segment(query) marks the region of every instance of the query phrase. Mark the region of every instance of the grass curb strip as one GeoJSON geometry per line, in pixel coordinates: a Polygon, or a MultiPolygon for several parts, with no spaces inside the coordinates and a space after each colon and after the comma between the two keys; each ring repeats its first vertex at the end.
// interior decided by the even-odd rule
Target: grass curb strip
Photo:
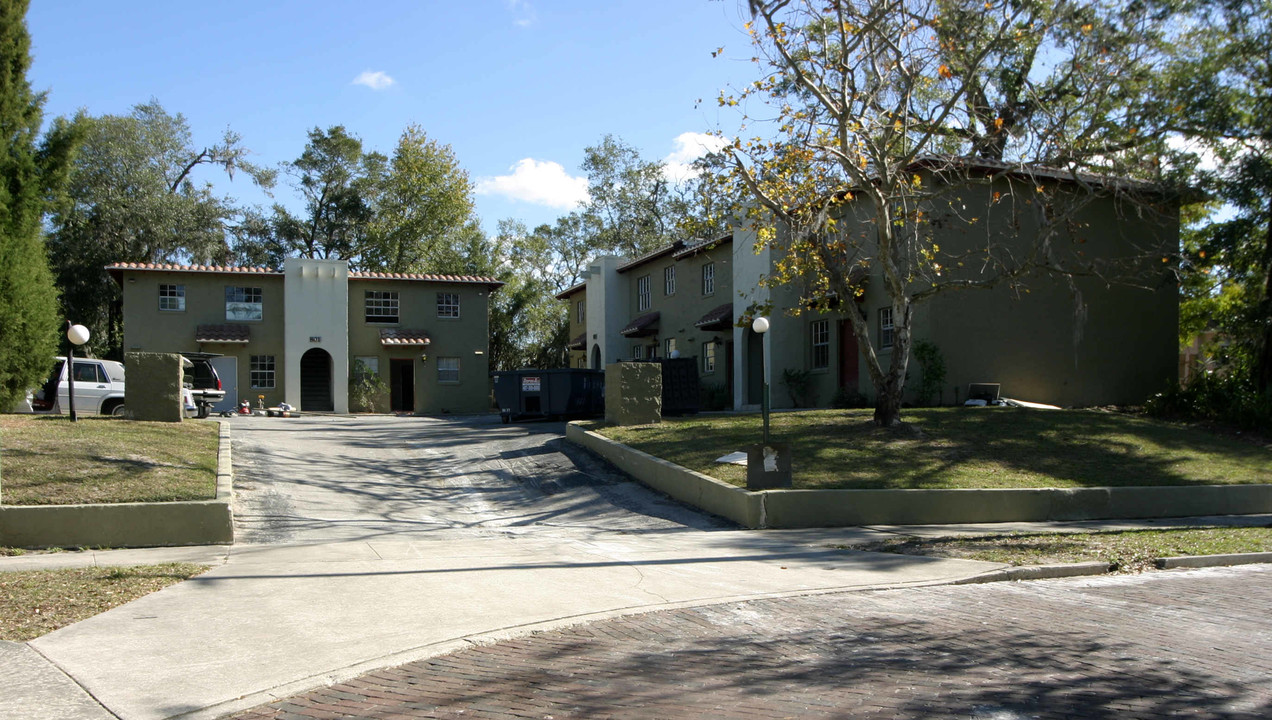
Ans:
{"type": "Polygon", "coordinates": [[[1216,555],[1188,556],[1180,556],[1155,559],[1154,564],[1160,569],[1216,567],[1251,564],[1272,563],[1272,552],[1262,552],[1260,553],[1243,553],[1216,555]]]}

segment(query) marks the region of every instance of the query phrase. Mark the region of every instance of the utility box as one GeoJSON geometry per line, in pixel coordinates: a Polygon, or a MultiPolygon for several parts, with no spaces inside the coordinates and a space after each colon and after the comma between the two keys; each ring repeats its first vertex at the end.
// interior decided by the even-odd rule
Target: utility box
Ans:
{"type": "Polygon", "coordinates": [[[535,418],[595,417],[604,413],[604,373],[598,370],[567,368],[546,370],[526,369],[493,373],[495,399],[505,423],[520,419],[535,418]]]}

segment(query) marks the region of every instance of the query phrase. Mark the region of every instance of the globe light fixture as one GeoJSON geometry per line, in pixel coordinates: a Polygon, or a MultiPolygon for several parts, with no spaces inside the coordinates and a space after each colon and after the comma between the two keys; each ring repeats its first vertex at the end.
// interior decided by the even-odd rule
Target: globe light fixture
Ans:
{"type": "Polygon", "coordinates": [[[761,336],[762,347],[760,369],[763,385],[761,404],[763,423],[763,442],[765,446],[770,445],[770,395],[768,379],[765,369],[765,354],[767,339],[766,335],[770,327],[770,321],[766,316],[755,317],[752,323],[752,330],[761,336]]]}
{"type": "Polygon", "coordinates": [[[90,338],[90,332],[85,326],[68,321],[67,338],[71,344],[68,353],[66,373],[68,378],[68,414],[71,422],[77,422],[77,414],[75,409],[74,396],[75,367],[74,363],[76,347],[84,345],[90,338]]]}

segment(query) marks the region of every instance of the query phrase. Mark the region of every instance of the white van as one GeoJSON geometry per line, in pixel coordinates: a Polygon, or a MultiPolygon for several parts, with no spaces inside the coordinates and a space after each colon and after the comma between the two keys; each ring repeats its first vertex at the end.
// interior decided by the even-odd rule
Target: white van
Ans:
{"type": "MultiPolygon", "coordinates": [[[[112,415],[119,416],[124,415],[125,383],[124,366],[118,362],[106,360],[76,358],[74,362],[75,382],[75,413],[112,415]]],[[[20,409],[29,412],[66,414],[69,410],[69,384],[67,380],[65,357],[57,357],[52,371],[43,386],[28,395],[26,406],[20,409]]]]}

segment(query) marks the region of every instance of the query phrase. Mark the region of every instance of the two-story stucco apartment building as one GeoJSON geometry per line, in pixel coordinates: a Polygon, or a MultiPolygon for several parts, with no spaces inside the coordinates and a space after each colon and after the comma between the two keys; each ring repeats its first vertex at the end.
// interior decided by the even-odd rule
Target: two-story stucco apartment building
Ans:
{"type": "MultiPolygon", "coordinates": [[[[571,365],[596,368],[625,359],[678,355],[696,358],[703,386],[720,386],[737,409],[759,405],[766,374],[774,408],[793,405],[783,382],[784,370],[805,372],[812,405],[828,406],[838,393],[860,393],[873,400],[873,387],[846,312],[857,312],[871,324],[873,344],[886,371],[892,350],[892,305],[880,277],[865,275],[855,300],[809,299],[807,290],[792,284],[767,288],[760,280],[774,276],[780,250],[758,245],[754,229],[740,225],[729,236],[706,242],[676,243],[631,261],[607,255],[592,262],[580,283],[557,296],[570,305],[571,365]],[[749,309],[772,306],[767,342],[749,328],[749,309]]],[[[1055,243],[1079,243],[1080,252],[1123,257],[1155,247],[1141,266],[1145,271],[1136,282],[1120,284],[1093,277],[1072,277],[1072,283],[1040,275],[1027,276],[1014,288],[1006,283],[992,289],[951,291],[914,307],[913,338],[934,343],[945,360],[948,375],[939,400],[946,404],[964,400],[970,383],[999,383],[1004,397],[1068,406],[1140,403],[1175,377],[1177,357],[1178,293],[1175,277],[1162,261],[1178,249],[1178,200],[1160,198],[1148,212],[1133,212],[1113,193],[1082,205],[1055,243]]],[[[962,203],[980,208],[981,223],[933,221],[939,244],[951,249],[992,236],[1009,247],[1030,248],[1038,233],[1023,216],[994,211],[993,204],[1010,190],[1005,183],[1020,181],[1002,166],[986,166],[979,181],[958,192],[962,203]]],[[[848,205],[839,225],[845,233],[869,232],[871,220],[862,206],[848,205]]],[[[1058,173],[1033,173],[1027,179],[1053,188],[1070,181],[1058,173]]],[[[910,362],[909,400],[918,384],[919,365],[910,362]]]]}
{"type": "Polygon", "coordinates": [[[351,272],[344,260],[286,259],[283,269],[119,263],[106,268],[123,290],[124,352],[210,352],[225,356],[213,360],[227,392],[225,402],[213,409],[231,409],[244,399],[256,407],[260,395],[268,407],[284,401],[303,411],[349,412],[349,381],[353,371],[376,373],[389,389],[390,410],[423,414],[481,412],[489,409],[488,299],[503,284],[489,277],[351,272]]]}

